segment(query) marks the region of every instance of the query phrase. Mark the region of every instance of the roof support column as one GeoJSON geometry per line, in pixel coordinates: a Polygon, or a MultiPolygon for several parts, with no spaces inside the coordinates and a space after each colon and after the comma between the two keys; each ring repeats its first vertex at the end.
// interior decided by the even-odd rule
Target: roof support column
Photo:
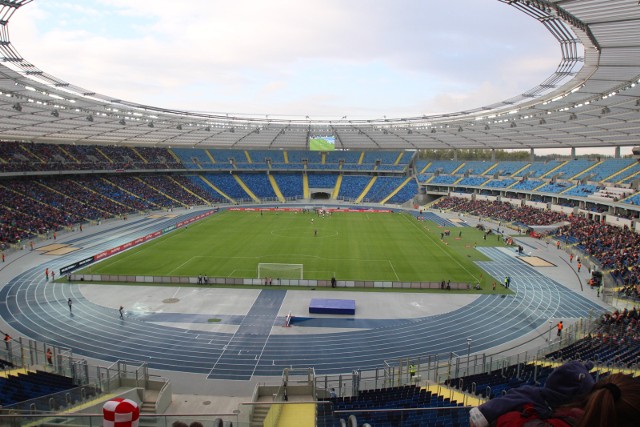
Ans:
{"type": "Polygon", "coordinates": [[[621,152],[620,146],[616,146],[615,149],[614,154],[614,158],[617,159],[621,158],[621,155],[620,150],[621,152]]]}
{"type": "Polygon", "coordinates": [[[491,151],[491,161],[494,162],[496,161],[496,152],[495,148],[492,148],[491,151]]]}
{"type": "Polygon", "coordinates": [[[573,147],[571,149],[571,159],[576,159],[576,149],[577,148],[573,147]]]}
{"type": "Polygon", "coordinates": [[[529,161],[532,162],[536,159],[535,158],[534,148],[530,148],[530,150],[529,161]]]}

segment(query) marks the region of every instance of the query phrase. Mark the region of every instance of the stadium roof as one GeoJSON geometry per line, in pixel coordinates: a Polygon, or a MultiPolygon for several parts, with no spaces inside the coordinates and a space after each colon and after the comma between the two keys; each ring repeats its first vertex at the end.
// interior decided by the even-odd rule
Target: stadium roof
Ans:
{"type": "Polygon", "coordinates": [[[496,104],[452,113],[417,117],[375,118],[368,120],[297,120],[205,114],[137,104],[93,92],[63,81],[46,73],[22,58],[9,39],[8,22],[15,11],[33,0],[0,0],[0,135],[0,139],[87,144],[132,144],[149,146],[242,148],[265,149],[307,149],[309,135],[334,135],[338,149],[436,149],[445,148],[516,149],[630,146],[640,143],[640,4],[634,0],[500,0],[537,20],[548,29],[560,45],[561,57],[555,73],[529,91],[496,104]]]}

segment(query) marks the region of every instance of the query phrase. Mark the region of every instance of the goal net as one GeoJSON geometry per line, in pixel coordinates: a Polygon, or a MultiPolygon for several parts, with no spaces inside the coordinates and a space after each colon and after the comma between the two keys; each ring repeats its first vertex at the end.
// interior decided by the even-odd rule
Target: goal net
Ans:
{"type": "Polygon", "coordinates": [[[273,279],[296,279],[300,280],[303,279],[303,264],[268,263],[259,263],[257,270],[257,277],[263,279],[267,277],[273,279]]]}

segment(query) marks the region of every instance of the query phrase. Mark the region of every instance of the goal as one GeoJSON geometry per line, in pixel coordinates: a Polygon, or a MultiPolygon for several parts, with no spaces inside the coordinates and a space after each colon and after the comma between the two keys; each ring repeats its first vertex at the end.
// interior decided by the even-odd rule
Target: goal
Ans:
{"type": "Polygon", "coordinates": [[[294,279],[303,280],[303,264],[268,263],[259,263],[257,269],[257,277],[262,279],[266,277],[274,279],[294,279]]]}

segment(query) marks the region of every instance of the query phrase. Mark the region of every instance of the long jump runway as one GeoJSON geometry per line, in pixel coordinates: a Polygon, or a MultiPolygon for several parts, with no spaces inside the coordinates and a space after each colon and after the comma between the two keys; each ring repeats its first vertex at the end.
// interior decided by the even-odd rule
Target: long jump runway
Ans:
{"type": "MultiPolygon", "coordinates": [[[[568,289],[516,259],[513,253],[501,248],[479,248],[493,261],[481,262],[480,266],[495,278],[511,275],[513,296],[483,295],[470,304],[450,312],[421,318],[395,319],[386,326],[377,322],[375,328],[346,332],[291,335],[270,334],[286,290],[263,290],[249,312],[243,315],[240,325],[235,333],[196,331],[160,325],[134,318],[119,319],[117,310],[99,305],[86,299],[76,284],[45,282],[44,267],[58,268],[104,249],[115,246],[187,217],[183,216],[151,225],[144,221],[135,228],[117,230],[114,236],[105,235],[103,239],[86,239],[92,242],[76,252],[20,274],[0,290],[0,314],[11,327],[28,337],[72,349],[74,354],[109,361],[121,359],[144,361],[151,368],[205,374],[208,378],[245,380],[257,376],[280,376],[284,367],[314,367],[318,374],[342,373],[379,367],[388,359],[418,355],[450,353],[467,354],[467,338],[472,338],[474,352],[481,352],[518,338],[546,324],[549,319],[583,317],[605,310],[599,305],[568,289]],[[73,313],[69,313],[67,298],[73,299],[73,313]]],[[[393,294],[389,294],[389,303],[393,305],[393,294]]],[[[434,298],[447,298],[438,293],[434,298]]]]}

